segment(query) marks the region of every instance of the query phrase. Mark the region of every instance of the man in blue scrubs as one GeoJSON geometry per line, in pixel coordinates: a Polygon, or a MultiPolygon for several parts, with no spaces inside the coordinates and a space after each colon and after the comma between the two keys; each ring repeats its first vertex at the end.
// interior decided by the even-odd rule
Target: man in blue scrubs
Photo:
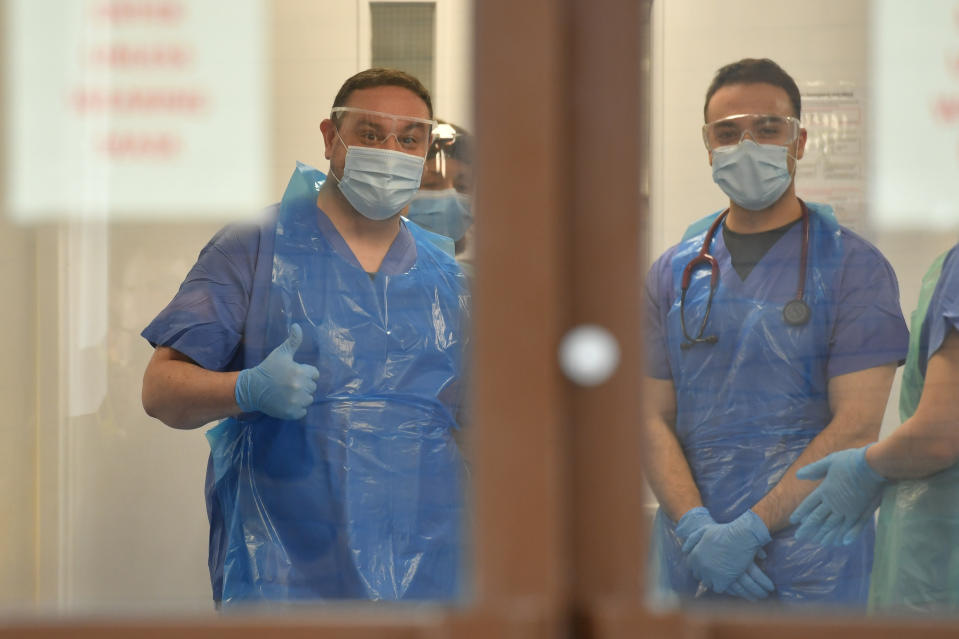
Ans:
{"type": "Polygon", "coordinates": [[[458,595],[462,460],[453,435],[464,394],[463,363],[467,341],[469,298],[464,277],[454,259],[436,246],[438,237],[400,218],[419,186],[434,124],[430,94],[416,78],[395,70],[369,69],[346,80],[335,99],[330,117],[321,123],[329,174],[298,164],[281,202],[268,210],[261,224],[227,226],[207,244],[173,300],[142,333],[156,349],[144,375],[143,403],[147,412],[173,428],[190,429],[223,420],[206,434],[211,446],[206,493],[211,526],[209,563],[215,601],[223,603],[331,599],[448,599],[458,595]]]}
{"type": "Polygon", "coordinates": [[[794,168],[803,155],[807,132],[800,126],[801,100],[795,81],[770,59],[746,59],[720,68],[706,94],[703,135],[714,180],[729,198],[728,207],[691,228],[686,237],[657,260],[647,275],[646,346],[648,358],[648,410],[644,430],[649,483],[660,503],[654,530],[654,563],[661,588],[685,598],[732,598],[861,605],[867,596],[874,532],[870,529],[857,543],[837,549],[795,540],[788,516],[813,487],[795,478],[795,470],[836,450],[865,444],[876,439],[896,365],[905,357],[908,335],[900,310],[897,283],[890,265],[872,245],[837,223],[829,206],[803,202],[795,195],[794,168]]]}

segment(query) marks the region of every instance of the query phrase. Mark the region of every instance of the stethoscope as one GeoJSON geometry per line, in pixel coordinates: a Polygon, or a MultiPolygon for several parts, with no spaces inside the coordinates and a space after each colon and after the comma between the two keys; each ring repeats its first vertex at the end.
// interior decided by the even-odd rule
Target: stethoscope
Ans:
{"type": "MultiPolygon", "coordinates": [[[[697,343],[715,344],[718,340],[718,335],[703,336],[710,312],[714,294],[719,282],[719,263],[709,252],[710,243],[718,229],[730,211],[726,209],[714,221],[707,232],[701,248],[698,253],[686,266],[683,270],[680,306],[680,315],[682,330],[686,341],[681,344],[681,348],[685,350],[697,343]],[[694,339],[688,334],[684,315],[685,301],[693,270],[699,265],[705,263],[711,268],[709,292],[705,312],[697,335],[694,339]]],[[[791,326],[800,326],[809,322],[812,312],[803,299],[806,275],[809,238],[809,217],[806,205],[800,200],[801,210],[802,240],[799,279],[795,297],[784,306],[782,313],[784,322],[791,326]]]]}

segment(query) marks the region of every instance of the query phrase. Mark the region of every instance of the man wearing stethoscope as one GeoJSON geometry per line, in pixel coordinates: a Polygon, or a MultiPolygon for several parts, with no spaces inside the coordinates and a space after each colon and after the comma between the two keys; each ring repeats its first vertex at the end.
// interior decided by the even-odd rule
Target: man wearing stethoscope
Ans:
{"type": "Polygon", "coordinates": [[[908,337],[892,268],[874,246],[837,223],[829,205],[802,202],[795,194],[794,171],[804,152],[807,133],[800,125],[801,101],[795,81],[773,61],[746,59],[720,68],[706,94],[703,135],[714,180],[730,199],[727,208],[691,227],[685,238],[658,259],[647,276],[646,348],[649,364],[645,444],[647,477],[660,505],[654,529],[654,564],[659,588],[687,597],[862,605],[868,591],[874,536],[871,529],[853,544],[836,548],[795,541],[789,515],[815,485],[795,479],[795,470],[836,450],[862,445],[877,438],[895,368],[906,356],[908,337]]]}

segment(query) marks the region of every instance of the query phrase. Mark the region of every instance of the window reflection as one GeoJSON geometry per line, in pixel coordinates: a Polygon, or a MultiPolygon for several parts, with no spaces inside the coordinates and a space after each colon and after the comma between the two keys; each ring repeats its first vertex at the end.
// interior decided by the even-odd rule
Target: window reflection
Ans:
{"type": "Polygon", "coordinates": [[[907,15],[894,2],[854,2],[817,7],[800,17],[785,4],[766,4],[760,14],[749,1],[708,8],[694,1],[654,4],[651,228],[649,254],[660,258],[647,277],[649,367],[647,435],[652,505],[659,503],[651,578],[659,603],[696,600],[814,602],[858,611],[949,607],[948,572],[951,518],[942,501],[952,488],[951,482],[896,481],[939,472],[956,461],[950,454],[921,453],[924,449],[953,450],[942,429],[952,421],[943,399],[927,386],[927,410],[916,409],[921,382],[949,359],[952,329],[947,301],[950,259],[942,255],[955,244],[957,223],[950,167],[959,159],[949,106],[956,84],[951,61],[958,39],[955,2],[942,0],[907,15]],[[798,145],[772,144],[749,131],[728,146],[702,149],[701,126],[740,114],[798,116],[805,131],[798,145]],[[789,92],[768,78],[720,87],[703,108],[706,91],[720,64],[751,57],[775,59],[797,81],[803,111],[789,108],[789,92]],[[741,223],[736,209],[777,211],[759,192],[792,173],[796,183],[781,196],[797,203],[793,214],[775,224],[741,223]],[[872,257],[847,261],[840,279],[821,275],[827,251],[817,225],[828,219],[846,257],[861,250],[872,257]],[[802,294],[795,289],[802,256],[800,199],[809,205],[812,273],[802,294]],[[793,327],[782,310],[797,294],[809,298],[811,319],[793,327]],[[919,300],[923,305],[911,321],[910,363],[891,371],[906,358],[904,323],[919,300]],[[940,496],[903,507],[904,491],[937,491],[940,496]],[[875,555],[873,570],[872,511],[884,490],[875,555]],[[749,260],[758,236],[779,232],[749,260]],[[837,455],[795,477],[798,469],[840,449],[837,455]],[[924,542],[905,554],[897,547],[912,536],[924,542]],[[834,558],[858,547],[859,558],[839,565],[834,558]],[[715,214],[729,206],[733,211],[710,232],[715,214]],[[842,296],[816,300],[835,286],[844,286],[842,296]],[[809,499],[812,481],[831,474],[809,499]],[[776,387],[777,373],[789,370],[788,383],[776,387]],[[699,255],[699,263],[686,278],[684,266],[699,255]],[[883,441],[867,454],[863,447],[878,436],[883,441]],[[865,400],[853,420],[845,409],[865,400]],[[826,306],[835,310],[829,319],[816,318],[826,306]],[[792,398],[799,402],[791,409],[776,407],[792,398]],[[926,514],[936,511],[939,529],[926,514]],[[820,427],[803,426],[806,416],[820,427]]]}

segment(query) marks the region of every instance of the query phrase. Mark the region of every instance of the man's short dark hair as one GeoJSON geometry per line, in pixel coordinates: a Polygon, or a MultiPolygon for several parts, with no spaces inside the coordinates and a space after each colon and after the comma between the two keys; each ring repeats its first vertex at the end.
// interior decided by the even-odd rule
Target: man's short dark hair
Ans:
{"type": "Polygon", "coordinates": [[[772,85],[782,88],[786,92],[793,107],[795,118],[801,118],[801,99],[799,89],[792,77],[777,64],[768,58],[758,59],[746,58],[724,66],[717,71],[707,91],[704,106],[704,121],[708,117],[706,113],[710,99],[719,89],[727,85],[763,83],[772,85]]]}
{"type": "MultiPolygon", "coordinates": [[[[360,72],[347,79],[340,88],[333,102],[333,107],[344,106],[350,95],[353,91],[384,86],[396,86],[408,89],[424,101],[428,109],[430,120],[433,116],[433,107],[429,92],[421,82],[414,76],[401,70],[387,68],[375,67],[360,72]]],[[[332,119],[336,123],[338,119],[335,115],[332,119]]]]}

